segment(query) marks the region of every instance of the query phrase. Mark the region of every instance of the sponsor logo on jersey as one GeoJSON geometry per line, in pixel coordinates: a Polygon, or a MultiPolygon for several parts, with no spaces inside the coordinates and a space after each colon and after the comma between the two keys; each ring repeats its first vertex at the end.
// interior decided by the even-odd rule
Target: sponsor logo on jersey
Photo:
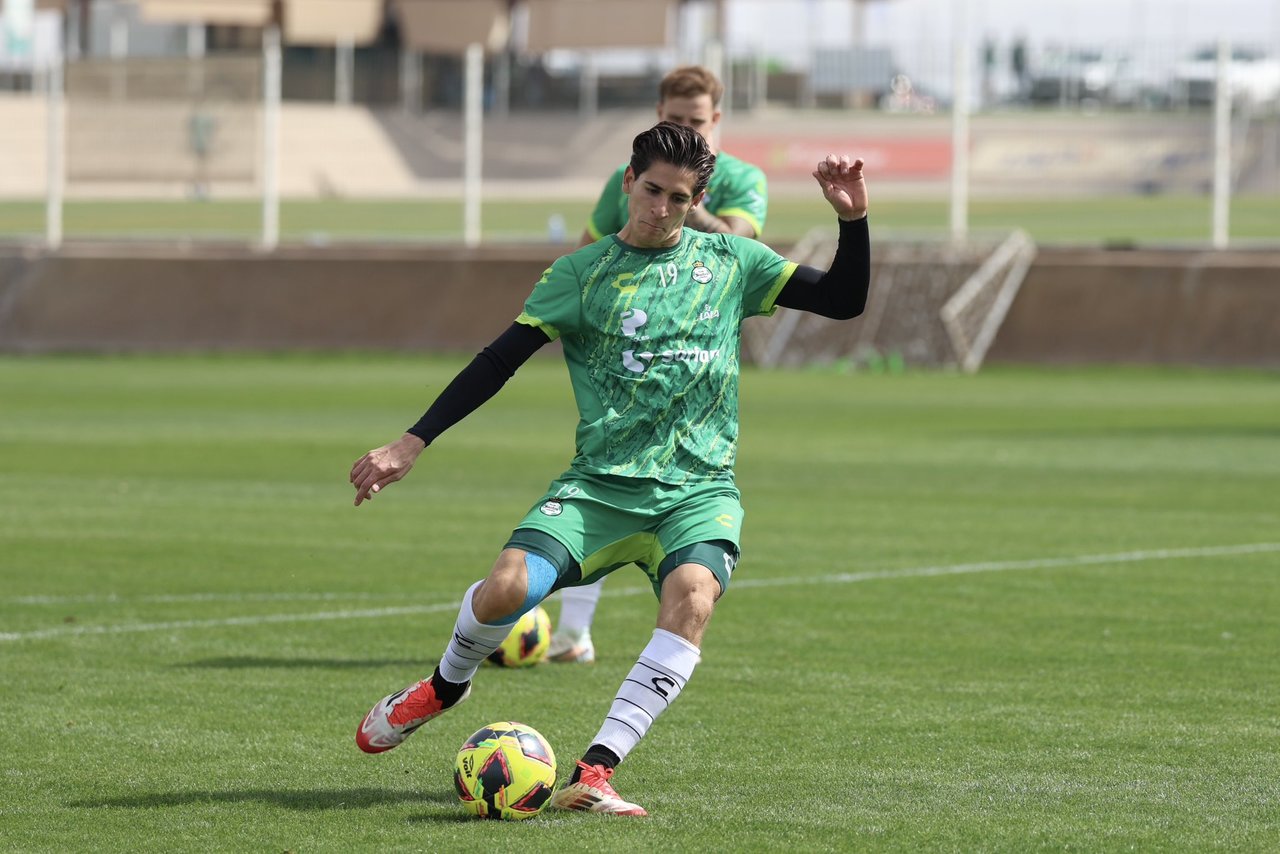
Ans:
{"type": "Polygon", "coordinates": [[[692,270],[691,275],[694,280],[701,284],[706,284],[712,280],[713,276],[712,271],[700,261],[695,261],[692,270]]]}
{"type": "Polygon", "coordinates": [[[734,519],[732,515],[726,513],[722,513],[713,520],[727,528],[732,528],[734,519]]]}
{"type": "Polygon", "coordinates": [[[627,350],[622,353],[623,366],[628,370],[637,373],[644,373],[648,366],[648,362],[654,358],[654,353],[641,353],[638,357],[634,350],[627,350]]]}
{"type": "Polygon", "coordinates": [[[644,373],[649,366],[655,362],[670,364],[681,362],[691,364],[707,364],[717,359],[721,353],[720,349],[704,350],[696,347],[688,349],[666,350],[659,352],[637,352],[633,350],[627,350],[622,353],[623,365],[627,370],[637,373],[644,373]]]}
{"type": "Polygon", "coordinates": [[[545,502],[541,505],[540,510],[543,514],[551,517],[555,517],[561,515],[563,511],[563,507],[560,501],[552,499],[545,502]]]}
{"type": "Polygon", "coordinates": [[[648,314],[640,308],[624,310],[621,314],[622,334],[627,337],[632,338],[637,337],[639,328],[648,322],[648,314]]]}
{"type": "MultiPolygon", "coordinates": [[[[625,369],[634,373],[644,373],[653,363],[671,364],[681,362],[691,364],[707,364],[717,359],[721,353],[720,349],[708,350],[695,347],[686,349],[665,350],[656,352],[627,349],[622,352],[622,361],[625,369]]],[[[621,314],[622,334],[639,342],[646,342],[650,337],[640,334],[640,328],[648,322],[649,316],[641,308],[625,309],[621,314]]],[[[719,316],[719,311],[704,303],[704,308],[699,320],[708,320],[719,316]]]]}

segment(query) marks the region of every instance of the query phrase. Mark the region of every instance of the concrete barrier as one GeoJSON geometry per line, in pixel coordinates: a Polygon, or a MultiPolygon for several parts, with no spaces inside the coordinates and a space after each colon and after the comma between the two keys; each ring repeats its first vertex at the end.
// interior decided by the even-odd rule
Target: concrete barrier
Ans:
{"type": "Polygon", "coordinates": [[[92,351],[96,352],[345,349],[472,351],[492,339],[520,312],[525,297],[555,255],[552,249],[310,249],[286,250],[266,255],[237,250],[210,248],[146,253],[115,247],[70,249],[54,255],[0,256],[0,349],[10,352],[92,351]]]}
{"type": "Polygon", "coordinates": [[[1065,364],[1110,363],[1280,367],[1280,251],[1133,251],[1041,248],[987,356],[988,362],[1028,362],[1065,364]]]}
{"type": "MultiPolygon", "coordinates": [[[[202,246],[183,250],[77,245],[56,253],[0,247],[0,351],[12,353],[89,352],[273,351],[323,349],[475,352],[509,324],[556,251],[550,246],[515,246],[478,249],[415,247],[288,248],[268,255],[231,247],[202,246]]],[[[988,362],[1069,364],[1122,363],[1280,367],[1280,252],[1139,251],[1041,249],[988,355],[988,362]]]]}

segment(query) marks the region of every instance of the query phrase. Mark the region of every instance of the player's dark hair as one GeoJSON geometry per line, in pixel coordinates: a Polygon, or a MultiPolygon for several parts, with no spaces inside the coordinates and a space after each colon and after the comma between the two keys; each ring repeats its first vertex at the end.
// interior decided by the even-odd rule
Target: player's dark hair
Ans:
{"type": "Polygon", "coordinates": [[[633,174],[637,177],[647,171],[654,162],[663,162],[678,168],[693,172],[696,177],[694,192],[695,196],[706,188],[715,167],[716,157],[701,134],[691,128],[670,122],[662,122],[634,137],[630,166],[633,174]]]}
{"type": "Polygon", "coordinates": [[[724,91],[724,86],[713,72],[702,66],[693,65],[679,67],[670,72],[662,79],[659,89],[660,102],[672,97],[692,98],[705,94],[711,96],[713,106],[718,106],[724,91]]]}

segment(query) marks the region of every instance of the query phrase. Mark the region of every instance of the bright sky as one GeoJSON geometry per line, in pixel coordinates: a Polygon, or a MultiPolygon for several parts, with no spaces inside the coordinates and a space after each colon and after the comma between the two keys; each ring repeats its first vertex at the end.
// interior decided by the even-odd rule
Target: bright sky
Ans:
{"type": "MultiPolygon", "coordinates": [[[[1145,43],[1170,43],[1187,50],[1202,43],[1210,43],[1222,36],[1280,47],[1280,3],[1268,0],[969,0],[970,18],[975,35],[991,34],[1006,42],[1021,32],[1034,44],[1071,41],[1135,46],[1145,43]]],[[[898,40],[923,31],[948,32],[956,3],[945,0],[887,0],[871,3],[866,12],[868,34],[898,40]]]]}
{"type": "MultiPolygon", "coordinates": [[[[971,37],[975,45],[990,37],[1005,63],[1010,44],[1020,37],[1025,38],[1033,56],[1054,45],[1100,47],[1124,52],[1154,74],[1165,70],[1197,48],[1214,44],[1222,36],[1236,43],[1265,48],[1280,57],[1280,0],[968,0],[971,37]]],[[[802,68],[814,47],[844,47],[851,44],[854,20],[850,0],[727,0],[730,50],[736,54],[757,47],[771,57],[802,68]]],[[[891,47],[898,62],[918,77],[949,77],[953,16],[963,0],[878,0],[865,7],[864,34],[867,45],[891,47]]]]}

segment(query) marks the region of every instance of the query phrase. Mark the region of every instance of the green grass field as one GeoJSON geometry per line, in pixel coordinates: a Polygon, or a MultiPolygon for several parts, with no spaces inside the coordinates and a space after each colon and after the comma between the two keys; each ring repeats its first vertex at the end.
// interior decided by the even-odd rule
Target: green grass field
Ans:
{"type": "MultiPolygon", "coordinates": [[[[1020,226],[1038,241],[1078,244],[1129,244],[1208,243],[1211,235],[1211,201],[1204,196],[1175,195],[1021,200],[975,200],[971,207],[971,232],[999,234],[1020,226]]],[[[461,203],[434,201],[286,201],[281,207],[281,238],[287,241],[410,241],[453,242],[462,237],[461,203]]],[[[177,238],[255,240],[261,233],[261,206],[252,202],[68,202],[63,216],[67,238],[177,238]]],[[[483,206],[484,238],[495,241],[546,240],[548,218],[555,213],[565,217],[568,239],[576,240],[591,210],[590,200],[548,200],[483,206]]],[[[883,195],[873,196],[873,217],[877,233],[884,236],[942,236],[949,232],[949,209],[947,200],[897,200],[883,195]]],[[[830,226],[830,210],[815,193],[813,198],[778,197],[771,200],[765,240],[779,244],[793,242],[814,226],[830,226]]],[[[1237,196],[1231,210],[1230,235],[1237,243],[1275,245],[1280,238],[1280,196],[1237,196]]],[[[38,202],[0,202],[0,237],[37,236],[44,232],[44,208],[38,202]]]]}
{"type": "Polygon", "coordinates": [[[739,481],[748,513],[743,561],[710,629],[695,679],[618,773],[618,790],[651,810],[647,821],[557,813],[514,825],[466,820],[451,789],[452,756],[467,734],[493,720],[520,719],[546,734],[566,767],[586,745],[652,628],[656,602],[634,568],[610,579],[599,612],[595,666],[482,671],[472,700],[381,757],[361,755],[351,738],[362,715],[377,698],[428,673],[449,634],[460,592],[486,569],[514,523],[569,458],[575,417],[562,365],[536,359],[492,402],[429,450],[409,479],[356,509],[345,476],[358,454],[398,435],[462,364],[458,359],[297,355],[285,357],[0,358],[0,656],[4,669],[0,846],[11,851],[879,851],[1260,851],[1280,849],[1280,412],[1276,374],[1245,372],[996,369],[980,373],[746,372],[739,481]]]}

